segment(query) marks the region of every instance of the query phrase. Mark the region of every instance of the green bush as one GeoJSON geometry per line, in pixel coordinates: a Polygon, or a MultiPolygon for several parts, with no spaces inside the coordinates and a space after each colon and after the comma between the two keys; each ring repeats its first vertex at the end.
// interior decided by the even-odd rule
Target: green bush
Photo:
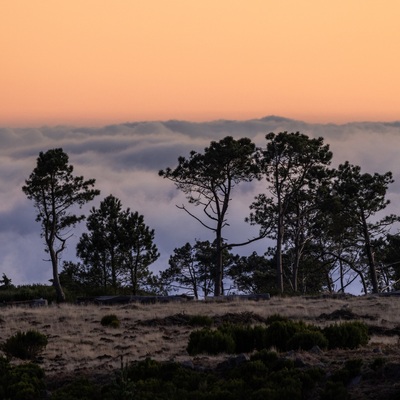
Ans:
{"type": "Polygon", "coordinates": [[[321,331],[315,330],[306,330],[295,333],[293,337],[288,341],[288,348],[294,350],[300,350],[298,349],[306,350],[311,350],[314,346],[318,346],[323,349],[323,348],[327,348],[329,343],[327,339],[321,331]]]}
{"type": "Polygon", "coordinates": [[[1,348],[5,354],[9,357],[16,357],[22,359],[27,359],[31,360],[35,359],[42,350],[46,347],[48,342],[47,337],[43,334],[34,330],[30,330],[26,332],[20,331],[6,340],[1,346],[1,348]]]}
{"type": "Polygon", "coordinates": [[[289,342],[292,337],[297,333],[305,331],[310,329],[312,329],[302,322],[297,322],[288,320],[286,321],[279,321],[279,320],[272,323],[267,327],[266,336],[266,347],[276,347],[280,351],[285,351],[289,350],[289,342]]]}
{"type": "Polygon", "coordinates": [[[193,315],[195,316],[191,316],[188,322],[189,325],[192,326],[211,327],[211,326],[213,322],[212,318],[206,315],[193,315]]]}
{"type": "Polygon", "coordinates": [[[266,322],[267,325],[269,325],[273,323],[274,322],[281,321],[286,322],[290,320],[286,317],[279,314],[272,314],[271,316],[267,317],[266,322]]]}
{"type": "MultiPolygon", "coordinates": [[[[33,284],[31,285],[23,285],[16,287],[12,286],[4,289],[0,291],[0,303],[14,302],[21,301],[27,301],[35,299],[43,298],[48,300],[48,304],[56,301],[56,294],[55,290],[53,286],[38,284],[33,284]]],[[[65,291],[68,300],[70,297],[68,291],[65,291]]]]}
{"type": "Polygon", "coordinates": [[[328,381],[323,392],[322,393],[320,397],[321,400],[348,400],[350,399],[350,395],[345,387],[342,382],[338,382],[328,381]]]}
{"type": "Polygon", "coordinates": [[[233,337],[228,333],[222,332],[219,330],[212,330],[205,328],[201,330],[194,331],[190,334],[189,341],[187,348],[189,355],[196,355],[202,353],[214,354],[223,353],[229,353],[231,354],[235,352],[235,343],[233,337]]]}
{"type": "Polygon", "coordinates": [[[266,347],[266,333],[267,331],[265,326],[257,325],[258,326],[240,325],[229,324],[221,327],[220,329],[224,332],[231,335],[235,343],[235,353],[246,353],[251,352],[255,349],[260,350],[266,347]]]}
{"type": "Polygon", "coordinates": [[[331,381],[336,382],[341,382],[345,385],[349,384],[352,379],[357,376],[360,375],[363,362],[361,359],[352,359],[346,361],[344,367],[334,372],[330,378],[331,381]]]}
{"type": "Polygon", "coordinates": [[[6,358],[0,358],[0,398],[10,400],[36,400],[41,398],[41,392],[45,389],[44,378],[44,371],[38,366],[31,363],[15,366],[11,366],[6,358]]]}
{"type": "Polygon", "coordinates": [[[114,328],[118,328],[120,326],[120,322],[118,318],[115,314],[110,314],[103,316],[101,320],[101,324],[102,326],[106,326],[114,328]]]}
{"type": "Polygon", "coordinates": [[[265,349],[262,350],[257,352],[252,355],[251,355],[250,359],[251,361],[260,360],[268,367],[271,369],[270,367],[277,362],[278,358],[278,353],[265,349]]]}
{"type": "Polygon", "coordinates": [[[323,329],[323,333],[328,340],[330,349],[338,348],[349,349],[355,349],[361,346],[365,346],[369,342],[368,326],[364,323],[356,321],[352,321],[350,322],[343,322],[345,323],[331,325],[323,329]]]}
{"type": "Polygon", "coordinates": [[[54,400],[93,400],[101,398],[100,393],[100,389],[95,384],[91,382],[86,378],[82,377],[75,380],[52,392],[51,399],[54,400]]]}
{"type": "Polygon", "coordinates": [[[309,350],[316,345],[322,348],[348,348],[353,349],[368,343],[368,328],[365,324],[358,322],[351,322],[332,325],[322,330],[314,325],[306,324],[302,321],[283,320],[275,316],[272,322],[267,327],[259,325],[254,327],[242,324],[225,324],[215,330],[205,329],[194,332],[190,335],[187,351],[192,355],[203,353],[215,354],[223,352],[230,353],[247,353],[258,350],[274,347],[279,351],[298,350],[309,350]]]}

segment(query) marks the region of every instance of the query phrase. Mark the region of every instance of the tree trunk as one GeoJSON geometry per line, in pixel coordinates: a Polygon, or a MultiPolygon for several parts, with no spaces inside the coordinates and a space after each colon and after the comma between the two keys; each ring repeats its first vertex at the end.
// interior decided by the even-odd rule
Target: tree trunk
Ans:
{"type": "Polygon", "coordinates": [[[343,294],[344,292],[344,276],[343,263],[341,259],[339,260],[340,276],[340,290],[343,294]]]}
{"type": "Polygon", "coordinates": [[[378,281],[377,276],[375,262],[370,239],[367,222],[365,218],[363,211],[362,213],[363,232],[365,243],[365,250],[367,255],[369,266],[369,270],[373,293],[379,293],[378,281]]]}
{"type": "Polygon", "coordinates": [[[277,277],[276,275],[277,283],[277,288],[280,292],[282,294],[284,290],[283,279],[283,271],[282,252],[282,248],[284,232],[283,215],[283,211],[281,205],[279,208],[278,222],[277,233],[277,240],[276,257],[277,277]]]}
{"type": "Polygon", "coordinates": [[[60,303],[65,302],[66,298],[64,293],[59,279],[58,268],[58,259],[56,254],[53,248],[49,246],[49,251],[51,259],[53,275],[53,285],[56,291],[57,302],[60,303]]]}
{"type": "Polygon", "coordinates": [[[216,259],[217,257],[216,264],[215,277],[214,296],[219,296],[223,294],[222,286],[223,272],[222,246],[221,227],[217,227],[216,248],[216,259]]]}

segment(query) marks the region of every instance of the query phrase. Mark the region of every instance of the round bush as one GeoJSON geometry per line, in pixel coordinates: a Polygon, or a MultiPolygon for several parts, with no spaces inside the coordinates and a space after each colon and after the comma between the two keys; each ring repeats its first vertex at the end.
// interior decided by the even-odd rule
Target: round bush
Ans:
{"type": "Polygon", "coordinates": [[[35,359],[38,355],[47,345],[48,341],[47,337],[43,334],[34,330],[30,330],[26,332],[20,331],[6,340],[6,342],[2,344],[1,348],[8,357],[16,357],[22,359],[35,359]]]}
{"type": "Polygon", "coordinates": [[[293,337],[288,341],[288,349],[295,350],[301,349],[304,350],[311,350],[314,346],[318,346],[321,348],[327,348],[329,343],[326,337],[320,331],[314,330],[310,330],[308,331],[304,331],[295,333],[293,337]]]}
{"type": "Polygon", "coordinates": [[[234,340],[231,335],[225,333],[218,330],[213,331],[208,329],[201,329],[203,330],[194,331],[190,334],[189,341],[187,348],[189,355],[196,355],[202,353],[214,354],[223,353],[229,353],[231,354],[235,352],[235,344],[234,340]]]}
{"type": "Polygon", "coordinates": [[[107,314],[109,315],[105,315],[101,320],[101,324],[102,326],[106,326],[114,328],[118,328],[120,326],[120,322],[118,318],[115,314],[107,314]]]}
{"type": "Polygon", "coordinates": [[[288,350],[288,343],[291,338],[298,332],[306,330],[306,325],[299,322],[289,321],[280,321],[278,320],[269,325],[266,331],[265,339],[267,347],[276,347],[280,351],[284,351],[288,350]]]}
{"type": "Polygon", "coordinates": [[[193,315],[195,316],[191,316],[188,322],[190,326],[194,326],[209,327],[212,325],[213,321],[211,317],[206,315],[193,315]]]}
{"type": "Polygon", "coordinates": [[[368,330],[368,326],[364,323],[356,321],[350,322],[345,322],[341,324],[335,324],[324,328],[323,333],[328,340],[330,349],[338,348],[349,349],[355,349],[361,346],[368,344],[369,338],[368,330]]]}

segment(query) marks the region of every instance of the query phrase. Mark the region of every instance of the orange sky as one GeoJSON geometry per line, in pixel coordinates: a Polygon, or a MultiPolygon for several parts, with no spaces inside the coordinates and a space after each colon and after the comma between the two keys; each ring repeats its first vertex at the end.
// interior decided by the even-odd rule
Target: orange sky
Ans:
{"type": "Polygon", "coordinates": [[[185,119],[199,121],[217,119],[238,119],[257,118],[272,114],[314,122],[343,122],[361,120],[400,120],[400,1],[396,0],[279,0],[13,0],[0,3],[0,126],[83,124],[98,125],[139,120],[185,119]]]}

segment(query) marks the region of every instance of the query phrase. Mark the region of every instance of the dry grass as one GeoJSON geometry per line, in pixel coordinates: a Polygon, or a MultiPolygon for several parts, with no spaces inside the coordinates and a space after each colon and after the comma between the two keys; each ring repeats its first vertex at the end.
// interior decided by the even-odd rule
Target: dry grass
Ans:
{"type": "MultiPolygon", "coordinates": [[[[52,306],[40,308],[0,308],[0,343],[18,331],[35,329],[48,336],[48,346],[42,355],[41,364],[48,376],[85,371],[106,371],[119,367],[121,358],[126,362],[152,357],[157,360],[186,361],[192,359],[185,351],[192,328],[187,325],[171,325],[160,322],[165,318],[176,315],[207,315],[212,317],[233,314],[252,313],[264,318],[274,314],[279,314],[295,319],[301,319],[321,325],[333,322],[319,319],[320,315],[342,310],[350,310],[369,325],[390,329],[400,327],[400,297],[387,297],[365,296],[366,297],[326,298],[272,298],[268,301],[192,302],[141,305],[133,304],[107,307],[91,305],[86,306],[70,305],[52,306]],[[106,314],[116,314],[121,323],[119,328],[102,327],[100,320],[106,314]]],[[[381,333],[372,337],[368,347],[354,352],[364,357],[375,357],[377,348],[388,356],[398,357],[398,335],[388,336],[381,333]]],[[[198,357],[195,362],[212,362],[212,357],[198,357]]],[[[341,352],[335,352],[338,358],[343,356],[341,352]]],[[[326,354],[320,357],[333,357],[326,354]]]]}

